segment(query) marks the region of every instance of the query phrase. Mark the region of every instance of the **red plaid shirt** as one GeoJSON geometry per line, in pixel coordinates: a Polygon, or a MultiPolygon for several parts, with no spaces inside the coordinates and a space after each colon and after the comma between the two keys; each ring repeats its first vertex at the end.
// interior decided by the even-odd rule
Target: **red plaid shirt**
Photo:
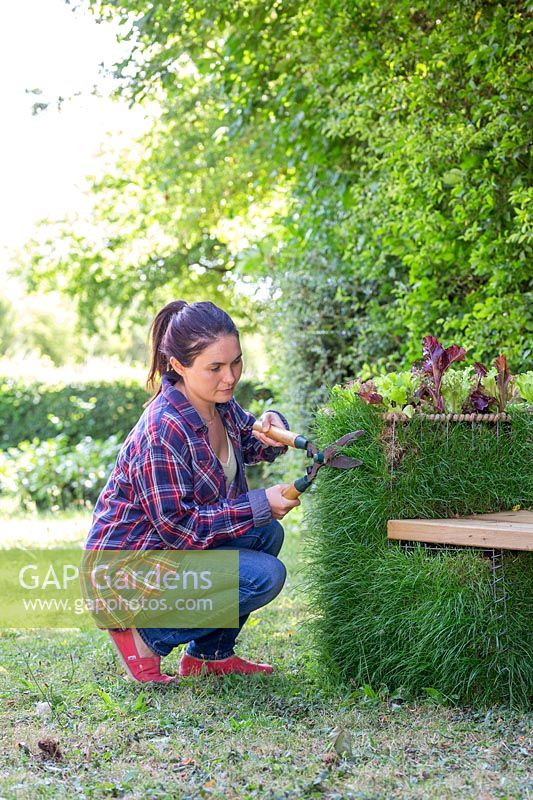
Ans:
{"type": "MultiPolygon", "coordinates": [[[[85,549],[206,549],[247,533],[253,528],[266,525],[272,520],[271,511],[264,489],[248,490],[244,466],[262,461],[272,461],[288,448],[265,447],[251,434],[255,418],[240,407],[234,398],[217,406],[234,448],[237,462],[237,473],[227,492],[223,469],[208,441],[208,429],[198,413],[183,394],[175,387],[170,377],[164,376],[160,394],[146,409],[122,446],[114,468],[96,504],[85,549]]],[[[289,427],[284,417],[280,414],[285,426],[289,427]]]]}

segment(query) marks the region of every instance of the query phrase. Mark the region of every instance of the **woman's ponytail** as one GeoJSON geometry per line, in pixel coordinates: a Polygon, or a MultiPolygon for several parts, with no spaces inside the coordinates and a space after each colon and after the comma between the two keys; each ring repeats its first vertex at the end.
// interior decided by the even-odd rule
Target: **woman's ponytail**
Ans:
{"type": "Polygon", "coordinates": [[[151,358],[149,371],[146,384],[147,388],[153,395],[152,400],[161,392],[161,377],[168,368],[168,360],[162,349],[162,345],[165,334],[168,329],[173,316],[181,311],[188,305],[186,301],[178,300],[169,303],[158,312],[152,323],[150,330],[151,352],[151,358]]]}

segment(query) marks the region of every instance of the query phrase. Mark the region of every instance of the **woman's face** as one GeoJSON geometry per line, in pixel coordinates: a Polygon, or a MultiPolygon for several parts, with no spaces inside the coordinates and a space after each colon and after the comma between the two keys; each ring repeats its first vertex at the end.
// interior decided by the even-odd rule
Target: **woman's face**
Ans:
{"type": "Polygon", "coordinates": [[[185,367],[175,359],[170,358],[172,368],[182,376],[185,390],[190,399],[197,399],[211,403],[221,403],[229,401],[241,376],[243,366],[242,361],[242,355],[239,340],[236,336],[231,335],[221,337],[204,349],[196,358],[190,367],[185,367]]]}

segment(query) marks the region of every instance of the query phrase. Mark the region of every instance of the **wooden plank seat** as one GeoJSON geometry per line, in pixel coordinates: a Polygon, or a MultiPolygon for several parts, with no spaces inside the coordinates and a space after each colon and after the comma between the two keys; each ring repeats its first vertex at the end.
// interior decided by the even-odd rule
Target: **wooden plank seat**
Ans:
{"type": "Polygon", "coordinates": [[[520,510],[488,514],[484,514],[461,518],[437,519],[408,519],[388,521],[388,539],[393,540],[485,548],[497,548],[503,550],[533,551],[533,511],[520,510]]]}

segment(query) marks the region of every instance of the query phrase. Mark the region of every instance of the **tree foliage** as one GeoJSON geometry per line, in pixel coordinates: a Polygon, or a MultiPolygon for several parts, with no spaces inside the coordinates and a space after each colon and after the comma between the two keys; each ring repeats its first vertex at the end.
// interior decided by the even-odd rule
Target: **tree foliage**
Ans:
{"type": "Polygon", "coordinates": [[[514,371],[531,365],[531,163],[528,155],[531,5],[521,2],[387,0],[319,0],[311,5],[300,0],[176,0],[91,0],[98,19],[119,18],[132,55],[116,67],[117,86],[133,103],[157,101],[161,110],[136,153],[129,154],[106,181],[96,185],[99,234],[93,243],[71,229],[67,256],[58,261],[57,250],[32,249],[32,279],[58,281],[93,314],[99,303],[143,307],[171,292],[193,296],[215,291],[222,298],[234,285],[234,276],[257,283],[268,279],[279,300],[268,304],[266,319],[279,336],[300,407],[325,396],[321,386],[365,370],[365,364],[398,367],[414,359],[423,335],[438,335],[448,343],[457,338],[478,361],[504,350],[514,371]]]}

